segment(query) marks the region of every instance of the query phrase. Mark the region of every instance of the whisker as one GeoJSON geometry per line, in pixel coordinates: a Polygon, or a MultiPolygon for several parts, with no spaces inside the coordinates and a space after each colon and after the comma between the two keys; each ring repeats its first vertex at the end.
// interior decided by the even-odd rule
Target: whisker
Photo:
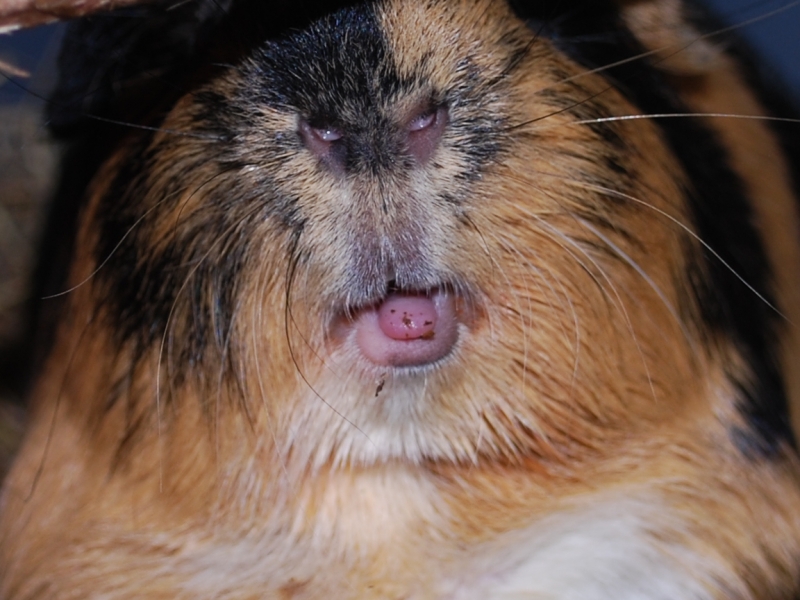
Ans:
{"type": "Polygon", "coordinates": [[[219,462],[220,449],[219,430],[219,422],[220,418],[225,376],[229,368],[233,372],[239,386],[240,392],[244,397],[243,389],[239,380],[238,382],[238,373],[234,366],[227,364],[231,357],[232,350],[231,347],[234,326],[240,309],[238,301],[237,304],[232,310],[230,324],[220,348],[220,364],[217,373],[217,390],[214,401],[214,418],[212,419],[215,454],[215,459],[219,462]]]}
{"type": "MultiPolygon", "coordinates": [[[[562,127],[569,125],[580,125],[613,122],[640,120],[684,118],[712,118],[727,119],[748,120],[800,124],[800,119],[794,118],[726,113],[662,113],[660,114],[638,114],[617,116],[603,117],[592,119],[582,120],[559,124],[557,126],[562,127]]],[[[537,131],[545,130],[556,126],[541,128],[537,127],[537,131]]]]}
{"type": "Polygon", "coordinates": [[[658,398],[657,396],[648,364],[637,335],[636,335],[634,326],[621,295],[617,287],[606,272],[595,259],[574,240],[559,230],[548,223],[544,222],[543,224],[552,230],[556,234],[581,252],[591,263],[595,267],[605,280],[611,289],[617,301],[617,305],[622,313],[627,328],[644,368],[653,399],[657,402],[658,398]]]}
{"type": "Polygon", "coordinates": [[[78,354],[78,349],[89,329],[94,322],[95,315],[93,313],[82,329],[78,337],[72,350],[59,388],[59,392],[56,398],[48,433],[39,463],[33,478],[30,489],[25,501],[28,502],[33,496],[43,473],[46,460],[49,453],[57,422],[57,416],[62,403],[63,395],[65,386],[78,354]]]}
{"type": "MultiPolygon", "coordinates": [[[[173,333],[171,324],[178,303],[178,299],[187,288],[190,281],[205,261],[218,246],[228,235],[239,227],[245,219],[255,214],[261,209],[256,203],[245,216],[222,232],[219,236],[209,247],[187,274],[183,283],[177,291],[173,303],[167,316],[162,337],[159,348],[157,363],[155,389],[156,395],[157,432],[160,446],[162,442],[161,414],[162,408],[161,391],[162,387],[161,376],[161,366],[164,360],[165,347],[172,348],[173,333]]],[[[218,177],[229,171],[223,171],[202,184],[187,198],[186,202],[203,187],[218,177]]],[[[163,473],[160,468],[159,478],[160,486],[163,485],[163,473]]],[[[168,366],[172,361],[167,361],[168,366]]]]}
{"type": "MultiPolygon", "coordinates": [[[[192,132],[145,125],[106,117],[81,111],[80,116],[95,121],[125,127],[129,129],[165,133],[180,137],[218,141],[225,141],[224,136],[192,132]]],[[[0,62],[0,75],[10,84],[16,87],[29,96],[41,101],[50,106],[67,108],[63,105],[55,102],[48,97],[36,92],[31,88],[22,84],[14,79],[14,77],[27,77],[26,72],[22,71],[14,66],[4,62],[0,62]]]]}
{"type": "Polygon", "coordinates": [[[365,437],[365,439],[374,445],[374,443],[367,434],[350,419],[337,409],[317,391],[303,371],[298,360],[292,340],[290,325],[295,325],[294,329],[299,333],[292,310],[292,291],[297,271],[297,267],[300,257],[298,250],[301,233],[296,233],[293,241],[287,268],[287,280],[285,298],[284,332],[292,362],[295,366],[299,376],[311,392],[336,415],[365,437]]]}
{"type": "MultiPolygon", "coordinates": [[[[607,298],[604,288],[592,271],[584,264],[563,244],[567,244],[577,250],[581,255],[585,256],[607,283],[616,299],[616,304],[622,313],[627,328],[636,347],[646,373],[654,400],[658,399],[647,362],[637,336],[632,322],[618,289],[605,270],[579,243],[551,224],[540,215],[532,211],[523,209],[526,215],[534,219],[544,228],[549,231],[557,238],[563,241],[562,247],[589,275],[607,298]]],[[[694,354],[699,356],[696,346],[674,308],[657,286],[655,290],[676,320],[694,354]]],[[[646,277],[645,281],[649,281],[654,285],[651,279],[638,268],[637,273],[646,277]]],[[[552,198],[552,194],[539,188],[540,192],[552,198]]],[[[531,182],[517,178],[527,184],[531,182]]],[[[557,201],[557,197],[552,199],[557,201]]]]}
{"type": "MultiPolygon", "coordinates": [[[[516,255],[524,264],[526,268],[532,270],[545,282],[555,298],[563,298],[570,310],[575,333],[574,350],[573,375],[571,383],[571,390],[574,390],[579,368],[580,340],[581,341],[579,320],[574,304],[562,281],[557,277],[548,277],[546,272],[523,257],[517,248],[500,240],[496,235],[492,237],[508,251],[516,255]],[[550,282],[552,278],[561,288],[561,297],[550,282]]],[[[564,245],[563,241],[553,236],[551,231],[541,231],[547,237],[557,244],[566,252],[591,276],[590,270],[564,245]]],[[[552,314],[559,314],[554,304],[549,300],[550,296],[544,293],[544,287],[537,285],[543,296],[547,298],[552,314]]],[[[527,357],[527,337],[524,337],[523,365],[526,365],[527,357]]],[[[570,338],[563,321],[559,319],[559,325],[565,338],[570,338]]],[[[526,368],[523,373],[523,390],[525,383],[524,377],[528,373],[526,368]]],[[[539,264],[547,264],[542,259],[539,264]]],[[[523,328],[523,336],[527,328],[523,328]]],[[[528,249],[532,252],[536,255],[535,251],[528,249]]],[[[528,294],[529,301],[530,305],[530,294],[528,294]]]]}
{"type": "MultiPolygon", "coordinates": [[[[476,232],[480,239],[483,252],[491,264],[492,272],[500,272],[501,276],[508,282],[509,278],[503,271],[502,267],[492,254],[484,233],[482,230],[469,215],[464,214],[460,217],[476,232]]],[[[463,284],[459,283],[454,291],[462,297],[467,298],[471,305],[472,310],[475,308],[476,299],[474,297],[474,291],[463,284]]],[[[487,311],[488,327],[491,339],[496,339],[496,329],[493,316],[490,311],[487,311]]]]}
{"type": "MultiPolygon", "coordinates": [[[[284,450],[279,444],[276,425],[273,421],[273,416],[267,394],[261,363],[259,359],[257,332],[263,330],[263,303],[258,303],[257,313],[254,317],[258,326],[251,328],[251,347],[254,352],[254,365],[259,394],[273,445],[280,463],[281,471],[286,483],[290,483],[291,479],[288,470],[287,461],[284,455],[284,450]]],[[[257,289],[261,292],[258,297],[266,297],[266,293],[269,283],[264,272],[260,271],[257,289]]]]}
{"type": "MultiPolygon", "coordinates": [[[[537,91],[539,95],[559,85],[563,85],[589,76],[597,74],[656,55],[671,51],[668,55],[661,57],[653,63],[657,65],[682,52],[697,42],[740,29],[777,15],[800,5],[800,0],[795,0],[781,7],[736,24],[720,28],[710,32],[698,34],[693,40],[684,44],[672,44],[651,50],[645,51],[630,57],[594,68],[584,70],[572,76],[564,78],[537,91]]],[[[530,120],[508,126],[505,131],[513,131],[574,109],[617,87],[613,85],[609,85],[603,89],[567,106],[530,120]]],[[[774,120],[780,122],[799,122],[794,119],[785,120],[779,117],[764,117],[765,120],[774,120]]],[[[582,123],[604,122],[601,120],[587,120],[582,123]]],[[[737,118],[748,118],[744,116],[722,115],[737,118]]],[[[662,115],[667,118],[673,115],[662,115]]]]}
{"type": "Polygon", "coordinates": [[[765,122],[800,124],[800,119],[796,118],[772,116],[768,115],[752,115],[733,113],[701,113],[697,112],[677,113],[659,113],[618,115],[578,120],[542,126],[540,122],[547,119],[572,110],[584,103],[593,99],[612,88],[609,87],[580,101],[565,108],[551,112],[546,115],[508,126],[503,131],[508,132],[513,132],[528,126],[536,124],[535,133],[563,127],[627,121],[645,120],[693,118],[746,120],[765,122]]]}
{"type": "Polygon", "coordinates": [[[655,64],[661,63],[687,49],[695,43],[741,29],[767,19],[771,18],[800,5],[800,0],[793,0],[787,4],[768,12],[729,26],[722,27],[709,32],[700,33],[689,42],[684,44],[680,43],[666,45],[661,47],[643,52],[625,59],[606,64],[594,69],[588,69],[571,77],[560,80],[559,84],[565,83],[596,74],[655,55],[659,55],[667,51],[671,51],[671,53],[657,60],[655,64]]]}
{"type": "Polygon", "coordinates": [[[668,299],[663,291],[638,263],[634,260],[616,244],[589,222],[582,218],[576,216],[575,220],[605,243],[614,253],[625,261],[648,285],[653,290],[670,313],[680,328],[685,338],[693,348],[695,355],[699,354],[695,346],[694,348],[694,341],[672,302],[668,299]]]}
{"type": "MultiPolygon", "coordinates": [[[[688,226],[673,216],[661,209],[643,200],[626,193],[601,185],[566,177],[560,174],[543,171],[536,171],[536,175],[550,177],[564,182],[570,185],[601,193],[638,204],[652,210],[672,223],[698,243],[716,259],[752,293],[774,312],[788,323],[792,324],[791,320],[772,303],[759,292],[741,275],[714,249],[688,226]]],[[[530,180],[524,179],[519,180],[526,184],[530,184],[530,180]]]]}
{"type": "MultiPolygon", "coordinates": [[[[794,0],[782,6],[765,13],[760,14],[753,17],[729,26],[723,27],[708,33],[703,34],[697,38],[698,40],[705,39],[741,29],[776,16],[782,13],[800,6],[800,0],[794,0]]],[[[752,7],[759,3],[753,3],[748,7],[744,7],[740,10],[746,10],[752,7]]]]}
{"type": "MultiPolygon", "coordinates": [[[[523,393],[526,387],[527,381],[528,347],[528,337],[527,333],[528,329],[525,316],[526,312],[523,309],[519,294],[515,292],[513,295],[516,305],[516,311],[522,321],[523,349],[522,363],[523,367],[521,384],[523,393]]],[[[505,242],[497,235],[491,233],[491,236],[500,247],[515,255],[519,262],[522,258],[521,252],[510,244],[505,242]]],[[[495,263],[492,256],[493,263],[497,266],[499,271],[504,279],[507,287],[512,290],[516,289],[511,279],[499,263],[495,263]]],[[[531,295],[529,291],[526,295],[528,299],[528,309],[527,314],[530,315],[531,309],[531,295]]],[[[539,273],[538,269],[526,261],[526,265],[539,273]]],[[[527,277],[524,282],[527,288],[527,277]]]]}
{"type": "Polygon", "coordinates": [[[213,141],[226,141],[226,136],[208,134],[196,133],[185,131],[145,125],[114,119],[86,113],[82,113],[81,116],[96,121],[125,127],[130,129],[161,133],[165,133],[179,137],[208,140],[213,141]]]}
{"type": "Polygon", "coordinates": [[[695,240],[717,260],[733,275],[752,293],[767,306],[779,316],[784,319],[787,323],[791,323],[787,316],[768,300],[750,284],[732,267],[706,242],[690,228],[668,213],[647,202],[625,193],[598,185],[585,182],[575,182],[571,182],[578,184],[590,189],[602,192],[644,206],[666,218],[695,240]]]}
{"type": "Polygon", "coordinates": [[[98,274],[113,257],[129,235],[135,230],[137,226],[162,204],[171,198],[167,197],[160,201],[143,213],[125,233],[121,237],[117,243],[105,259],[87,276],[82,280],[73,286],[60,292],[42,297],[43,300],[55,299],[71,293],[78,289],[87,283],[98,274]]]}

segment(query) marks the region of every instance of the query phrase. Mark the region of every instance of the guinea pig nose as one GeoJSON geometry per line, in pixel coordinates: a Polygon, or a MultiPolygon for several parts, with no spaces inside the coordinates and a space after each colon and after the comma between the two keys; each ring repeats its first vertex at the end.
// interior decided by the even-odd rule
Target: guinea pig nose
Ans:
{"type": "Polygon", "coordinates": [[[427,162],[433,154],[445,130],[449,117],[447,108],[443,106],[433,106],[427,105],[422,109],[416,110],[406,122],[406,143],[408,152],[420,163],[427,162]]]}

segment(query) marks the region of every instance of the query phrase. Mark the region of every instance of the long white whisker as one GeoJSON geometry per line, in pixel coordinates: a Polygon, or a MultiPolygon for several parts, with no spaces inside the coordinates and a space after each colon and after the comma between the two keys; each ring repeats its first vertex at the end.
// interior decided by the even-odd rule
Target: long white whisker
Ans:
{"type": "MultiPolygon", "coordinates": [[[[161,371],[167,339],[172,339],[171,330],[172,321],[179,298],[183,293],[196,272],[229,234],[242,224],[244,218],[229,226],[224,232],[222,232],[199,259],[186,276],[183,283],[176,292],[174,301],[167,316],[159,348],[156,372],[156,401],[157,431],[160,447],[163,443],[161,423],[161,371]]],[[[260,210],[260,206],[256,205],[245,215],[245,219],[260,210]]],[[[160,465],[159,477],[160,483],[160,490],[163,483],[163,473],[160,465]]],[[[202,185],[189,196],[191,197],[200,190],[202,185]]],[[[207,185],[211,180],[202,184],[207,185]]]]}
{"type": "MultiPolygon", "coordinates": [[[[258,333],[265,330],[263,323],[263,302],[258,304],[254,317],[256,321],[251,329],[251,344],[256,377],[259,393],[271,438],[280,463],[283,476],[287,485],[291,481],[288,471],[286,459],[284,455],[284,449],[280,447],[277,437],[277,428],[273,420],[273,416],[267,395],[265,383],[261,365],[258,338],[258,333]]],[[[259,274],[257,297],[262,298],[268,297],[266,292],[269,282],[263,269],[259,274]]]]}
{"type": "Polygon", "coordinates": [[[606,272],[584,249],[580,248],[578,243],[562,232],[548,223],[544,222],[543,224],[549,227],[566,242],[570,244],[581,252],[594,266],[601,274],[608,284],[617,300],[618,305],[623,315],[628,330],[642,362],[651,391],[653,399],[657,401],[657,396],[648,365],[634,328],[633,323],[630,317],[620,294],[616,286],[606,272]]]}
{"type": "MultiPolygon", "coordinates": [[[[651,375],[643,352],[631,320],[621,296],[615,285],[606,272],[595,260],[592,256],[588,253],[575,241],[551,224],[540,215],[525,209],[525,214],[538,221],[542,227],[550,231],[558,238],[585,256],[594,267],[602,276],[611,289],[616,299],[628,329],[642,361],[654,400],[657,398],[651,375]]],[[[570,251],[570,254],[592,278],[604,294],[606,293],[596,276],[579,260],[570,251]]],[[[688,338],[691,348],[697,352],[690,338],[688,338]]],[[[552,197],[548,192],[540,189],[542,193],[552,197]]],[[[569,251],[562,245],[565,250],[569,251]]]]}
{"type": "Polygon", "coordinates": [[[647,208],[666,218],[696,241],[716,259],[752,293],[767,306],[788,323],[792,324],[790,319],[751,285],[715,250],[688,226],[670,214],[652,204],[628,194],[600,185],[565,177],[560,174],[543,171],[536,171],[537,175],[549,177],[563,181],[568,184],[599,192],[638,204],[647,208]]]}
{"type": "MultiPolygon", "coordinates": [[[[795,118],[749,115],[730,113],[657,113],[655,114],[642,114],[602,117],[593,119],[581,120],[558,124],[558,126],[591,124],[612,122],[642,120],[685,118],[709,118],[730,119],[763,121],[800,124],[800,119],[795,118]]],[[[536,127],[537,131],[549,128],[549,127],[544,128],[536,127]]]]}
{"type": "Polygon", "coordinates": [[[787,316],[768,300],[750,284],[734,269],[705,241],[687,226],[671,215],[655,206],[649,203],[625,193],[598,185],[582,182],[580,183],[589,189],[594,189],[638,204],[646,207],[663,216],[676,225],[705,248],[710,253],[753,294],[778,315],[789,323],[791,323],[787,316]]]}
{"type": "MultiPolygon", "coordinates": [[[[523,340],[523,351],[522,362],[523,366],[522,379],[522,388],[523,394],[527,383],[528,339],[527,333],[530,317],[525,317],[531,313],[531,296],[530,292],[526,292],[525,296],[528,300],[528,310],[523,310],[522,302],[518,293],[514,294],[515,309],[521,320],[523,340]]],[[[520,251],[511,244],[507,243],[495,234],[491,234],[491,236],[499,246],[515,256],[518,261],[542,279],[546,279],[541,270],[523,257],[520,251]]],[[[509,289],[513,289],[516,287],[499,264],[497,266],[509,289]]],[[[537,286],[544,297],[548,295],[544,291],[541,285],[537,282],[537,286]]],[[[528,278],[525,278],[524,282],[527,291],[528,282],[528,278]]],[[[555,294],[555,290],[548,284],[552,293],[555,294]]],[[[554,308],[551,302],[550,307],[554,308]]]]}
{"type": "Polygon", "coordinates": [[[639,276],[648,284],[666,307],[680,328],[685,338],[693,348],[696,355],[698,350],[694,347],[694,341],[671,301],[668,299],[663,291],[638,263],[634,260],[616,244],[589,222],[577,216],[575,220],[591,232],[601,240],[610,248],[632,268],[636,271],[639,276]]]}
{"type": "Polygon", "coordinates": [[[42,297],[43,300],[55,299],[71,293],[84,285],[97,275],[112,258],[128,236],[134,231],[139,224],[143,221],[155,210],[170,198],[166,198],[157,203],[140,216],[134,223],[121,237],[117,243],[105,259],[87,276],[82,280],[71,287],[60,292],[42,297]]]}

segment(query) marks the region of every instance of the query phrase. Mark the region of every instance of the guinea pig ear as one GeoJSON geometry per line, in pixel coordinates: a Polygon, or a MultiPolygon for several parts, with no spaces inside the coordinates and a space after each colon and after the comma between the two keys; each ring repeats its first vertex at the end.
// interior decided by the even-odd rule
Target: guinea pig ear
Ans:
{"type": "Polygon", "coordinates": [[[723,50],[708,38],[704,38],[699,31],[713,31],[720,28],[697,3],[688,4],[681,0],[618,0],[620,15],[624,23],[644,47],[653,53],[659,68],[676,76],[694,76],[706,73],[718,67],[723,50]]]}

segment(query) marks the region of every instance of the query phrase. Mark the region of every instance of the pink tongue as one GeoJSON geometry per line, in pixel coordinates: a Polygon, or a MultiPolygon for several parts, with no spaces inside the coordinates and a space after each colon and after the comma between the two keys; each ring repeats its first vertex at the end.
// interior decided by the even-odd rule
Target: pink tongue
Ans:
{"type": "Polygon", "coordinates": [[[378,310],[378,320],[380,328],[387,337],[396,340],[431,339],[434,335],[437,317],[436,307],[432,299],[424,296],[394,294],[388,297],[381,305],[378,310]]]}
{"type": "Polygon", "coordinates": [[[429,294],[391,293],[378,305],[362,309],[353,321],[346,321],[343,327],[354,329],[354,341],[363,356],[376,365],[397,367],[416,366],[431,364],[447,356],[455,346],[459,335],[459,322],[454,295],[441,290],[433,290],[429,294]]]}

